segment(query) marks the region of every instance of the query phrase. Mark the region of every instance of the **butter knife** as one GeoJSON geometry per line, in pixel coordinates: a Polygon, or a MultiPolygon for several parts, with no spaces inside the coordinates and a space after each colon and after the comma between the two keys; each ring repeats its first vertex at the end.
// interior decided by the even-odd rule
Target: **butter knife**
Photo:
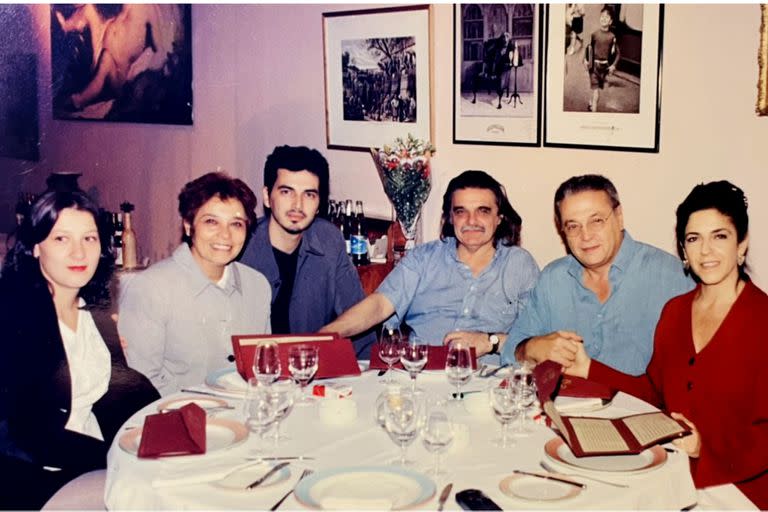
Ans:
{"type": "Polygon", "coordinates": [[[247,486],[246,485],[246,490],[250,490],[256,488],[264,482],[274,474],[290,464],[290,462],[281,462],[270,469],[267,473],[247,486]]]}
{"type": "Polygon", "coordinates": [[[448,483],[445,487],[440,494],[437,509],[438,512],[442,511],[445,503],[450,495],[452,488],[452,483],[448,483]]]}
{"type": "Polygon", "coordinates": [[[586,484],[580,483],[572,480],[556,477],[557,476],[546,475],[519,470],[513,470],[513,473],[523,475],[556,481],[584,489],[587,487],[586,484]]]}

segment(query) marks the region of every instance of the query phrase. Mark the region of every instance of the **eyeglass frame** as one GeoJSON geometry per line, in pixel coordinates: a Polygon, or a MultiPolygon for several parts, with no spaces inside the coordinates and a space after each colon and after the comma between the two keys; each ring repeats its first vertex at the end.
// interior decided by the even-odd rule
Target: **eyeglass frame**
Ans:
{"type": "MultiPolygon", "coordinates": [[[[594,216],[587,220],[586,225],[589,228],[590,232],[600,232],[604,230],[607,224],[608,219],[613,215],[617,207],[612,207],[610,213],[602,217],[594,216]]],[[[585,225],[581,223],[568,221],[561,227],[561,231],[566,238],[573,239],[580,237],[583,232],[585,225]],[[569,233],[567,226],[569,224],[575,228],[569,233]]]]}

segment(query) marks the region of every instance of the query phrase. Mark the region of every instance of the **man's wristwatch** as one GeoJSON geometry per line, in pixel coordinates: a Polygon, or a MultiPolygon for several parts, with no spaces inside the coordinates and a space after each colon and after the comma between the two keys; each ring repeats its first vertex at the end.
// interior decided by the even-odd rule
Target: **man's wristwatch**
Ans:
{"type": "Polygon", "coordinates": [[[490,354],[497,354],[498,352],[499,345],[500,341],[500,339],[498,335],[494,333],[488,333],[489,341],[491,345],[491,350],[487,353],[490,354]]]}

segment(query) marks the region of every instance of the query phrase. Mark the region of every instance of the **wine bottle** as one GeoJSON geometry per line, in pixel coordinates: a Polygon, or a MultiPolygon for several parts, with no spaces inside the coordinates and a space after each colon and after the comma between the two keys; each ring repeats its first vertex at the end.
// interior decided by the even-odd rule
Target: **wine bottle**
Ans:
{"type": "Polygon", "coordinates": [[[132,214],[126,211],[123,215],[122,252],[123,252],[123,269],[132,269],[137,267],[137,244],[136,235],[132,225],[132,214]]]}

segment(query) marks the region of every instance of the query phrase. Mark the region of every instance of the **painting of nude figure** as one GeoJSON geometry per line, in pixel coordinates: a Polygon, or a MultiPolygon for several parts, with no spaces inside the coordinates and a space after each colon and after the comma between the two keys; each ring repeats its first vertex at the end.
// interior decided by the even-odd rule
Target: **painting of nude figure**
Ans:
{"type": "Polygon", "coordinates": [[[191,6],[175,4],[51,4],[52,81],[53,115],[54,119],[192,125],[192,111],[191,6]]]}

